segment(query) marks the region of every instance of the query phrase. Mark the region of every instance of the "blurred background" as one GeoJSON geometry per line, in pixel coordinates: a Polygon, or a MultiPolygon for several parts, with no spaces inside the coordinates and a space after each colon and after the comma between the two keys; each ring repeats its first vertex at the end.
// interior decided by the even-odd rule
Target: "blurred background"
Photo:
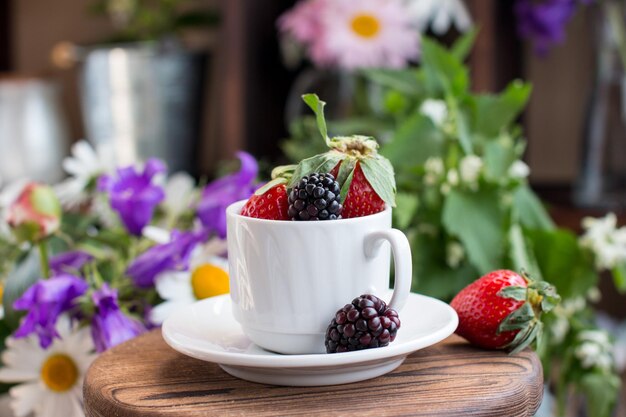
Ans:
{"type": "MultiPolygon", "coordinates": [[[[306,130],[296,122],[306,113],[299,98],[304,92],[316,92],[328,102],[327,113],[332,121],[360,115],[351,101],[359,96],[359,81],[349,77],[355,69],[339,65],[328,69],[296,49],[292,43],[298,28],[279,18],[301,1],[277,0],[0,0],[0,187],[22,177],[53,183],[64,178],[63,161],[76,141],[87,139],[100,156],[123,166],[154,156],[164,159],[172,172],[183,170],[198,178],[213,178],[238,150],[248,150],[266,167],[304,157],[309,149],[294,138],[306,130]]],[[[495,139],[504,131],[511,140],[526,137],[526,149],[502,158],[508,165],[522,154],[524,162],[503,187],[524,185],[530,168],[529,184],[547,206],[556,224],[581,234],[583,217],[616,213],[613,230],[626,223],[626,43],[624,3],[616,0],[402,0],[417,14],[422,13],[421,36],[430,37],[449,47],[475,28],[477,36],[466,57],[472,93],[498,93],[518,78],[533,85],[526,111],[502,122],[502,128],[491,133],[495,139]]],[[[618,372],[626,367],[626,312],[621,291],[626,290],[625,228],[613,257],[623,262],[612,274],[621,279],[618,292],[604,270],[599,282],[583,283],[575,297],[605,313],[616,340],[618,372]]],[[[413,92],[416,109],[430,96],[410,89],[409,93],[380,95],[377,89],[368,89],[368,123],[376,120],[379,106],[393,114],[413,92]]],[[[348,130],[379,131],[357,118],[348,130]]],[[[383,79],[380,85],[403,87],[402,80],[383,79]]],[[[421,234],[421,217],[405,227],[421,234]]],[[[428,159],[420,172],[428,189],[428,159]]],[[[556,268],[546,256],[547,272],[569,270],[556,268]]],[[[458,69],[441,55],[443,63],[438,68],[458,69]]],[[[446,261],[448,270],[459,271],[459,263],[446,261]]],[[[576,342],[562,337],[558,343],[574,346],[576,342]]],[[[442,244],[457,243],[455,232],[442,244]]],[[[513,94],[524,95],[524,87],[517,85],[513,94]]],[[[550,353],[559,360],[560,344],[550,353]]],[[[623,400],[615,413],[626,414],[623,400]]],[[[602,379],[593,392],[602,395],[602,379]]],[[[411,57],[410,64],[420,65],[420,59],[411,57]]],[[[544,238],[547,251],[554,241],[544,238]]],[[[524,108],[525,98],[519,98],[519,107],[524,108]]],[[[584,383],[571,374],[568,380],[584,383]]],[[[464,91],[455,98],[468,99],[464,91]]],[[[446,99],[440,92],[435,101],[446,99]]]]}
{"type": "MultiPolygon", "coordinates": [[[[199,119],[192,135],[195,149],[190,167],[196,174],[210,174],[221,157],[231,157],[236,149],[246,148],[257,155],[275,158],[280,155],[279,141],[288,136],[283,116],[289,90],[305,64],[287,70],[281,58],[276,22],[279,15],[293,5],[294,1],[278,0],[249,2],[241,0],[190,2],[192,6],[216,13],[219,18],[203,27],[199,24],[184,33],[185,46],[203,55],[202,67],[199,71],[198,89],[194,89],[199,119]]],[[[473,20],[480,28],[476,46],[471,54],[470,60],[473,89],[477,91],[499,91],[513,78],[522,78],[533,83],[534,87],[530,105],[523,118],[529,145],[526,160],[530,166],[533,184],[544,186],[572,186],[581,171],[584,128],[594,80],[595,57],[593,36],[594,10],[580,9],[567,27],[567,36],[562,43],[543,56],[538,56],[531,46],[518,37],[513,12],[514,1],[483,0],[466,2],[473,20]]],[[[2,86],[17,85],[38,79],[55,86],[54,98],[47,99],[64,131],[57,140],[64,149],[80,138],[95,140],[99,133],[89,132],[86,110],[81,104],[81,77],[88,71],[89,51],[110,42],[119,31],[108,12],[97,13],[94,9],[95,2],[64,0],[43,3],[35,0],[0,0],[0,66],[2,86]],[[51,59],[60,42],[69,42],[79,49],[74,57],[62,57],[69,51],[56,50],[58,62],[51,59]]],[[[15,155],[15,143],[8,142],[5,123],[0,129],[2,155],[15,155]]],[[[453,29],[443,37],[454,39],[453,29]]],[[[17,143],[18,136],[9,133],[17,143]]],[[[83,104],[97,106],[96,102],[83,104]]]]}

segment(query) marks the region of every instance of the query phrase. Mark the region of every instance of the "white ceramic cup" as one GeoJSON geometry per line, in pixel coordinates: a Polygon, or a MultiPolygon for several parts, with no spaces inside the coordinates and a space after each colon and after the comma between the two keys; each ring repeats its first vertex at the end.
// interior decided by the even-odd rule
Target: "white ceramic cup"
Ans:
{"type": "Polygon", "coordinates": [[[382,297],[389,293],[390,257],[389,245],[393,249],[395,272],[395,287],[389,305],[399,311],[404,306],[411,288],[412,267],[410,247],[407,238],[401,231],[391,228],[391,208],[386,208],[383,212],[363,217],[330,221],[277,221],[252,218],[240,215],[244,200],[227,207],[228,250],[231,298],[234,318],[241,324],[243,331],[255,344],[268,350],[288,354],[324,353],[324,332],[337,311],[360,294],[373,294],[382,297]]]}

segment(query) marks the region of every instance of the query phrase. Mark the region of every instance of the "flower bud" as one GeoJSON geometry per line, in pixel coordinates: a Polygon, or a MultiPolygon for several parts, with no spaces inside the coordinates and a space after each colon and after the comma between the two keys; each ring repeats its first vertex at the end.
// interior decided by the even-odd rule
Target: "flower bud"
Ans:
{"type": "Polygon", "coordinates": [[[59,229],[61,217],[61,207],[59,201],[52,188],[49,186],[36,183],[30,183],[23,190],[17,199],[13,202],[9,208],[7,216],[7,222],[18,240],[23,241],[36,242],[52,234],[59,229]]]}

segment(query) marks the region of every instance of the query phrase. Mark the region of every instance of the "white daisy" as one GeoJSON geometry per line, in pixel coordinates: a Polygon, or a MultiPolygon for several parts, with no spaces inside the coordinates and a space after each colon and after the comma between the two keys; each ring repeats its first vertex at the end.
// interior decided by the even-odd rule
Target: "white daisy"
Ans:
{"type": "Polygon", "coordinates": [[[420,32],[425,32],[429,26],[436,35],[444,35],[450,30],[451,26],[456,27],[461,33],[467,31],[472,25],[472,21],[466,6],[462,0],[405,0],[409,15],[414,25],[416,25],[420,32]]]}
{"type": "Polygon", "coordinates": [[[57,323],[57,329],[62,339],[55,339],[52,345],[45,350],[40,347],[37,337],[35,335],[22,339],[7,338],[7,348],[1,356],[6,367],[0,368],[0,381],[8,383],[21,383],[9,390],[11,398],[11,407],[16,417],[21,417],[33,413],[37,416],[50,416],[79,417],[84,416],[82,404],[82,385],[84,376],[89,366],[95,357],[93,345],[88,328],[76,329],[66,316],[62,316],[57,323]]]}
{"type": "Polygon", "coordinates": [[[229,289],[228,264],[227,260],[221,256],[226,250],[226,241],[215,238],[204,244],[195,248],[191,256],[189,269],[185,271],[167,271],[158,275],[155,280],[155,287],[160,297],[166,301],[153,308],[150,314],[151,321],[156,324],[161,324],[173,313],[180,308],[209,297],[228,293],[229,289]]]}
{"type": "Polygon", "coordinates": [[[74,144],[71,149],[72,156],[65,158],[63,162],[64,171],[71,176],[55,186],[55,191],[59,199],[64,207],[75,207],[80,205],[87,201],[89,196],[85,189],[100,175],[107,172],[113,172],[115,163],[113,154],[107,148],[101,147],[95,149],[86,141],[82,140],[74,144]]]}

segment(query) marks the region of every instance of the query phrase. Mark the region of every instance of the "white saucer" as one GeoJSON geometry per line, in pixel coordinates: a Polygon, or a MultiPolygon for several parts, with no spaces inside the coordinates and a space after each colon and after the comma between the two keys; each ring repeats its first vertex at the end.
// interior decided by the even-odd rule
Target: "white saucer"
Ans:
{"type": "Polygon", "coordinates": [[[410,294],[407,303],[400,313],[401,325],[396,340],[386,347],[359,351],[334,354],[284,355],[266,351],[253,344],[242,332],[241,327],[232,315],[229,294],[203,300],[181,309],[168,318],[163,325],[162,332],[165,341],[174,349],[186,355],[202,360],[216,363],[231,375],[250,381],[275,385],[304,386],[332,385],[359,381],[380,376],[397,368],[410,353],[441,341],[454,332],[458,323],[456,312],[448,305],[438,300],[418,294],[410,294]]]}

